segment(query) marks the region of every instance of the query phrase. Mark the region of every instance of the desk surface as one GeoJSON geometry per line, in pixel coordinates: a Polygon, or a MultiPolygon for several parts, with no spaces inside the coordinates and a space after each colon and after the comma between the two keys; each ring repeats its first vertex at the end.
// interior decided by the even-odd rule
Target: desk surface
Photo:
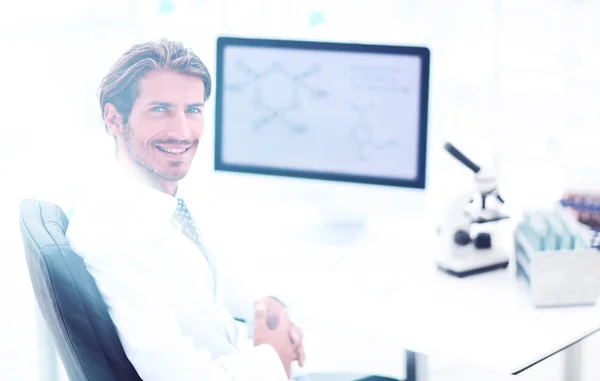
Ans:
{"type": "MultiPolygon", "coordinates": [[[[260,253],[253,253],[253,261],[256,267],[266,269],[271,276],[262,278],[280,285],[288,284],[287,294],[291,295],[293,309],[297,318],[346,330],[350,334],[362,334],[383,341],[395,341],[404,348],[431,355],[437,355],[474,365],[509,373],[517,373],[574,343],[600,330],[600,306],[535,309],[521,286],[508,271],[499,271],[462,279],[452,277],[436,270],[433,260],[434,240],[425,238],[420,234],[397,234],[403,230],[393,223],[384,223],[371,228],[364,237],[353,245],[340,247],[286,243],[282,238],[268,251],[262,243],[260,253]]],[[[240,239],[246,246],[251,241],[240,239]]],[[[418,228],[411,224],[412,231],[418,228]]]]}
{"type": "MultiPolygon", "coordinates": [[[[368,289],[367,283],[372,279],[389,277],[385,271],[375,271],[363,277],[351,275],[349,271],[329,275],[329,290],[313,293],[318,296],[294,305],[298,314],[310,319],[310,311],[319,310],[323,312],[318,318],[327,324],[343,326],[350,332],[359,332],[383,339],[395,339],[406,348],[432,355],[439,355],[477,366],[487,367],[508,373],[516,373],[584,338],[600,329],[600,314],[598,308],[534,309],[524,293],[507,272],[498,272],[469,279],[455,279],[440,273],[433,267],[418,269],[414,265],[410,274],[400,271],[393,289],[378,292],[360,291],[361,288],[368,289]]],[[[401,263],[397,262],[387,268],[401,267],[401,263]]]]}

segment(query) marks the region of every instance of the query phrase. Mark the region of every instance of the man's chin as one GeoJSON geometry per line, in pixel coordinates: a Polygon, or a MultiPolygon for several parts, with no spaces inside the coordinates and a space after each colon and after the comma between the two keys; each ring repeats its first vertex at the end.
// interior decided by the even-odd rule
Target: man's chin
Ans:
{"type": "Polygon", "coordinates": [[[179,172],[175,173],[171,172],[155,172],[160,178],[166,181],[172,182],[176,182],[184,179],[187,174],[187,170],[186,172],[179,172]]]}
{"type": "Polygon", "coordinates": [[[150,176],[157,177],[164,181],[175,182],[179,181],[185,178],[187,174],[189,169],[186,165],[182,165],[175,167],[166,167],[154,165],[142,160],[140,160],[134,156],[131,156],[134,162],[140,167],[145,169],[150,176]]]}

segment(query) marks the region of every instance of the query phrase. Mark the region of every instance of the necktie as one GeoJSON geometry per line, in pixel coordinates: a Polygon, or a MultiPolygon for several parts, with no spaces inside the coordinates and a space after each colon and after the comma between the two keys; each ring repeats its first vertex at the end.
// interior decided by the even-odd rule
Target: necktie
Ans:
{"type": "Polygon", "coordinates": [[[180,224],[182,233],[189,239],[190,239],[205,257],[210,267],[213,276],[214,286],[213,292],[216,291],[216,271],[215,264],[207,250],[203,246],[194,222],[188,209],[183,199],[179,198],[177,208],[173,216],[174,220],[180,224]]]}

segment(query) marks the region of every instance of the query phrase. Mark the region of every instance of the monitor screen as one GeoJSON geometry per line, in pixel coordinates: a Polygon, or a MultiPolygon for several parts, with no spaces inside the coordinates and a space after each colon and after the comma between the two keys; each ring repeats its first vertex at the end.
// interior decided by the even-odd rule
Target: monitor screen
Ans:
{"type": "Polygon", "coordinates": [[[217,44],[217,58],[215,126],[215,170],[419,188],[425,188],[425,174],[429,73],[429,50],[424,47],[416,47],[220,37],[217,44]]]}

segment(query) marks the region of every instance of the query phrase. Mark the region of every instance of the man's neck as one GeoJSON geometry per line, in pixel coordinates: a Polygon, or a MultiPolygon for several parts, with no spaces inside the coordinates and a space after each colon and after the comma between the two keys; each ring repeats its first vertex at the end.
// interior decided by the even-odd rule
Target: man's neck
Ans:
{"type": "Polygon", "coordinates": [[[128,158],[116,151],[116,159],[118,164],[126,171],[139,181],[152,188],[160,192],[175,196],[178,186],[177,182],[173,182],[161,179],[155,174],[152,173],[147,169],[137,164],[128,158]]]}

